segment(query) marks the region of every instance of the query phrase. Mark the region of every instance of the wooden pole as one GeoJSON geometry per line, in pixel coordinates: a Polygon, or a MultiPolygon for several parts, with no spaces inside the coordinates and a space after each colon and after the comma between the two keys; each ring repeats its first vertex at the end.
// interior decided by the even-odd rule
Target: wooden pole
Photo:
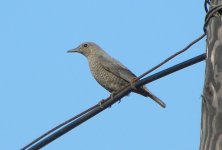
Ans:
{"type": "MultiPolygon", "coordinates": [[[[201,131],[200,150],[222,150],[222,18],[219,13],[215,13],[208,23],[206,27],[207,37],[207,57],[206,61],[205,80],[203,92],[202,105],[201,131]]],[[[222,4],[222,0],[211,0],[213,8],[215,5],[222,4]]]]}

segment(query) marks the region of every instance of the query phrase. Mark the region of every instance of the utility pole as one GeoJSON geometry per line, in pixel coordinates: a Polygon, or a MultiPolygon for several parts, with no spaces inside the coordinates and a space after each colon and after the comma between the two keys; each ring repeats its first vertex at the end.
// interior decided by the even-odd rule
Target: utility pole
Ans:
{"type": "MultiPolygon", "coordinates": [[[[206,27],[207,39],[207,56],[206,61],[205,80],[203,92],[202,105],[201,131],[200,150],[222,150],[222,17],[219,12],[214,14],[209,21],[206,27]]],[[[222,4],[222,0],[211,0],[210,2],[212,7],[222,4]]]]}

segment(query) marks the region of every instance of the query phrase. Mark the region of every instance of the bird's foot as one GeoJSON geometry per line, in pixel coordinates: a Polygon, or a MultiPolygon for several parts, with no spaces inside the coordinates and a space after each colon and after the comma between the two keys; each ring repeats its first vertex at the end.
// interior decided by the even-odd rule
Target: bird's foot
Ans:
{"type": "MultiPolygon", "coordinates": [[[[112,100],[117,93],[115,92],[112,92],[110,95],[110,97],[112,100]]],[[[121,101],[120,99],[118,102],[118,105],[121,101]]],[[[110,107],[111,109],[111,106],[110,107]]]]}
{"type": "Polygon", "coordinates": [[[107,101],[104,99],[102,99],[98,104],[101,109],[103,109],[104,108],[103,103],[107,101]]]}
{"type": "Polygon", "coordinates": [[[110,98],[113,99],[116,94],[116,92],[112,92],[110,95],[110,98]]]}
{"type": "MultiPolygon", "coordinates": [[[[113,98],[117,93],[116,92],[112,92],[110,96],[111,99],[113,99],[113,98]]],[[[121,101],[120,99],[118,102],[118,105],[121,101]]],[[[111,107],[111,106],[110,105],[110,107],[111,107]]]]}

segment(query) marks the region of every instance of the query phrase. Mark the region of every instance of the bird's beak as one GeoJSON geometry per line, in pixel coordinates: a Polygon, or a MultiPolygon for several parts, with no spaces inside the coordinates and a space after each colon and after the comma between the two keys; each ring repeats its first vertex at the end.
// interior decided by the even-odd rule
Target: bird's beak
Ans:
{"type": "Polygon", "coordinates": [[[79,52],[79,48],[73,48],[75,49],[68,50],[67,53],[79,52]]]}

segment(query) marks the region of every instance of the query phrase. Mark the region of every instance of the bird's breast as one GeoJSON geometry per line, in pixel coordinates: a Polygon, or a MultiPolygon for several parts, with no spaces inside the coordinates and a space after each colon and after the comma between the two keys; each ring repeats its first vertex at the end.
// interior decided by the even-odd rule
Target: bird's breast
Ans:
{"type": "Polygon", "coordinates": [[[106,70],[101,64],[101,63],[95,60],[91,59],[89,59],[89,64],[90,70],[97,82],[107,90],[110,92],[114,92],[119,90],[125,86],[128,82],[120,78],[109,71],[106,70]]]}

